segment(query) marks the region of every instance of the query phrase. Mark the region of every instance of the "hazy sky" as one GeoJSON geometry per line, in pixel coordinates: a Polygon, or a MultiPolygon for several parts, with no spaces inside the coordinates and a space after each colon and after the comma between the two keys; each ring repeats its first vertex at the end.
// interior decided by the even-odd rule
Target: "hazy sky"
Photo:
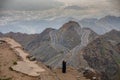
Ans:
{"type": "Polygon", "coordinates": [[[108,14],[111,15],[120,15],[120,11],[119,4],[120,0],[0,0],[1,1],[0,4],[0,8],[4,11],[11,11],[12,13],[13,9],[15,11],[20,11],[22,13],[24,11],[28,12],[29,11],[35,12],[38,11],[40,12],[39,16],[43,18],[43,16],[52,16],[50,17],[55,16],[79,16],[79,17],[83,16],[88,17],[86,16],[90,17],[93,16],[98,17],[103,16],[108,14]]]}
{"type": "Polygon", "coordinates": [[[8,24],[16,21],[27,20],[48,19],[53,19],[57,17],[74,17],[80,19],[82,18],[97,17],[99,18],[107,15],[111,15],[120,16],[120,7],[119,9],[120,0],[0,0],[0,26],[8,24]]]}

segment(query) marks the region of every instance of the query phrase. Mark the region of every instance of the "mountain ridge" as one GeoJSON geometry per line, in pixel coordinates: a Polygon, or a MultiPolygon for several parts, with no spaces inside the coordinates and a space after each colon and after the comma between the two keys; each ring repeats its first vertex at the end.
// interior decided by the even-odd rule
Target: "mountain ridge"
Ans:
{"type": "Polygon", "coordinates": [[[112,16],[112,18],[109,14],[108,17],[106,14],[106,16],[99,18],[85,18],[81,19],[72,17],[60,17],[52,19],[44,19],[46,20],[39,19],[35,20],[23,21],[16,21],[12,23],[7,24],[0,27],[0,32],[3,32],[4,33],[12,31],[12,32],[16,32],[29,33],[29,34],[32,33],[40,33],[45,29],[49,27],[56,28],[54,29],[59,29],[62,25],[69,21],[75,21],[79,23],[80,25],[81,23],[81,27],[86,27],[90,28],[95,31],[95,32],[99,34],[103,34],[113,29],[120,30],[119,26],[120,24],[120,17],[118,16],[112,16]]]}
{"type": "Polygon", "coordinates": [[[120,76],[120,67],[119,60],[120,56],[119,52],[120,53],[118,49],[120,48],[120,46],[118,46],[120,42],[119,39],[120,41],[120,35],[119,37],[120,31],[113,30],[109,32],[103,35],[102,35],[94,40],[85,47],[82,51],[84,59],[86,60],[90,67],[91,67],[99,71],[104,75],[102,75],[103,80],[118,80],[120,79],[119,74],[120,76]]]}
{"type": "Polygon", "coordinates": [[[80,24],[79,26],[79,23],[74,21],[70,21],[66,23],[60,28],[58,29],[49,28],[45,29],[42,33],[38,34],[28,35],[23,36],[23,34],[22,33],[20,38],[20,33],[11,33],[1,35],[4,37],[4,36],[11,37],[22,44],[23,44],[25,50],[27,50],[31,55],[35,56],[38,61],[41,61],[48,66],[52,67],[53,68],[61,68],[62,62],[63,60],[67,61],[67,65],[75,68],[81,70],[88,67],[92,68],[95,70],[96,70],[102,74],[102,80],[119,80],[119,68],[120,48],[120,31],[115,30],[111,30],[111,31],[106,33],[102,35],[99,35],[91,29],[89,28],[82,28],[80,24]],[[22,40],[26,39],[25,40],[25,41],[22,40]]]}

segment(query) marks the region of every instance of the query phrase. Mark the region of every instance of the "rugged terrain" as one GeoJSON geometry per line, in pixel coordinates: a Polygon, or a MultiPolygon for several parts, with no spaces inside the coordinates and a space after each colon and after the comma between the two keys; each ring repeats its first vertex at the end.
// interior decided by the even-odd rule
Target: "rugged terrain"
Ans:
{"type": "MultiPolygon", "coordinates": [[[[57,73],[57,72],[61,71],[57,68],[61,68],[61,64],[63,60],[67,61],[67,66],[70,66],[75,68],[75,70],[73,70],[76,74],[77,69],[79,71],[83,71],[83,69],[87,68],[91,68],[101,74],[102,78],[102,80],[120,80],[120,76],[119,78],[120,72],[120,31],[113,30],[103,35],[99,35],[95,33],[95,32],[88,28],[81,28],[81,27],[77,22],[73,21],[70,21],[66,23],[59,29],[55,29],[49,28],[45,29],[42,33],[38,34],[32,34],[32,35],[17,33],[12,33],[4,34],[0,33],[1,38],[2,37],[6,37],[4,36],[10,37],[14,39],[22,45],[23,45],[24,49],[28,51],[30,54],[31,55],[35,56],[38,61],[42,62],[50,68],[50,69],[54,69],[53,72],[55,71],[58,76],[58,78],[61,74],[63,76],[61,77],[66,76],[61,73],[57,73]]],[[[66,77],[67,76],[72,76],[71,73],[74,73],[70,67],[70,73],[67,73],[66,77]]],[[[61,80],[64,80],[61,78],[60,76],[61,80]]],[[[67,78],[66,80],[69,78],[65,77],[67,78]]]]}
{"type": "Polygon", "coordinates": [[[12,33],[4,34],[4,36],[10,37],[14,39],[18,42],[22,44],[25,49],[26,50],[36,57],[38,61],[41,61],[45,63],[45,64],[56,68],[61,66],[61,62],[66,59],[68,60],[69,63],[68,64],[72,66],[76,67],[80,64],[79,63],[77,60],[76,56],[78,52],[90,42],[95,39],[98,35],[95,32],[88,28],[81,28],[81,27],[77,22],[73,21],[70,21],[66,23],[59,29],[58,30],[50,28],[45,29],[41,34],[35,34],[31,35],[16,33],[12,33]],[[67,59],[68,57],[71,59],[67,59]],[[74,60],[75,57],[76,60],[74,60]]]}
{"type": "Polygon", "coordinates": [[[45,64],[56,68],[57,67],[61,67],[61,63],[63,60],[67,60],[68,61],[70,60],[70,66],[71,65],[75,65],[75,67],[78,66],[74,62],[78,62],[75,60],[73,63],[71,63],[74,59],[73,58],[74,58],[78,51],[79,51],[84,47],[91,41],[97,37],[98,35],[94,32],[91,30],[87,28],[82,29],[78,23],[74,21],[69,21],[68,23],[64,24],[61,28],[57,30],[53,29],[47,29],[40,34],[42,36],[35,38],[37,39],[32,40],[25,49],[29,51],[32,55],[36,56],[37,60],[39,60],[45,63],[45,64]],[[69,59],[68,58],[69,55],[69,58],[70,58],[72,59],[69,59]],[[76,54],[75,53],[76,51],[76,54]]]}
{"type": "MultiPolygon", "coordinates": [[[[14,45],[12,46],[6,42],[2,41],[0,41],[0,79],[3,80],[81,80],[79,79],[85,80],[89,80],[84,77],[83,78],[83,74],[78,72],[76,69],[69,67],[68,67],[66,75],[65,73],[64,75],[61,71],[61,69],[57,69],[51,70],[49,69],[44,65],[40,62],[37,62],[37,64],[41,67],[45,69],[45,72],[40,73],[40,75],[35,77],[29,76],[31,75],[24,74],[20,71],[16,71],[11,68],[11,66],[17,65],[18,60],[19,61],[20,61],[24,60],[20,58],[22,57],[18,56],[19,54],[17,53],[16,52],[13,48],[14,48],[16,47],[14,46],[18,44],[12,44],[14,45]]],[[[13,43],[13,41],[10,41],[10,43],[13,43]]],[[[27,64],[23,65],[26,66],[26,65],[27,64]]],[[[16,48],[18,48],[17,46],[16,48]]],[[[23,53],[19,53],[21,54],[23,53]]]]}
{"type": "Polygon", "coordinates": [[[93,41],[89,44],[88,45],[88,46],[84,48],[82,54],[83,52],[84,59],[86,60],[90,67],[91,67],[101,72],[103,77],[103,79],[101,80],[120,80],[120,49],[119,51],[120,47],[119,45],[120,43],[120,31],[113,30],[101,36],[93,41]]]}
{"type": "Polygon", "coordinates": [[[21,73],[17,72],[11,70],[10,67],[13,66],[16,61],[20,60],[17,56],[15,52],[11,49],[7,43],[2,43],[4,44],[0,44],[0,79],[3,80],[39,80],[39,78],[37,78],[31,77],[21,73]]]}

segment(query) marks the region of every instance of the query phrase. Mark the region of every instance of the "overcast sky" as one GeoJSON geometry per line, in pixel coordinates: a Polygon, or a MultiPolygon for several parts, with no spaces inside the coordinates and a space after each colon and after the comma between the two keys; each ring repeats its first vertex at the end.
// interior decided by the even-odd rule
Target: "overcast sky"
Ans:
{"type": "Polygon", "coordinates": [[[27,11],[25,12],[30,11],[40,11],[41,17],[43,17],[42,13],[47,13],[43,15],[46,16],[66,16],[64,15],[69,16],[69,15],[72,16],[99,16],[97,17],[109,14],[110,15],[118,15],[120,14],[120,10],[119,5],[120,0],[0,0],[1,1],[0,4],[0,8],[4,11],[11,11],[12,13],[13,9],[15,11],[22,11],[20,12],[27,11]]]}
{"type": "Polygon", "coordinates": [[[44,19],[53,19],[59,17],[73,17],[81,19],[82,18],[87,18],[94,17],[99,18],[107,15],[111,15],[120,16],[120,7],[119,9],[120,0],[0,0],[0,26],[8,24],[12,22],[23,20],[29,20],[44,19]]]}

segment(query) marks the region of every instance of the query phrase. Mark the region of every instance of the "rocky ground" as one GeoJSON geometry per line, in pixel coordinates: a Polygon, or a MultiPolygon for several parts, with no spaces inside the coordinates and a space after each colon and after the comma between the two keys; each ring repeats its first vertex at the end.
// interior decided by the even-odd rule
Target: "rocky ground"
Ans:
{"type": "Polygon", "coordinates": [[[15,71],[14,72],[11,68],[11,66],[16,65],[17,60],[18,61],[21,61],[20,57],[17,56],[15,51],[6,43],[0,43],[0,80],[88,80],[84,77],[83,77],[82,73],[80,73],[76,70],[72,68],[68,68],[67,71],[66,75],[65,73],[64,75],[61,71],[61,69],[57,69],[51,70],[49,69],[44,65],[40,62],[37,62],[38,65],[46,70],[46,71],[40,74],[40,76],[35,77],[29,76],[25,74],[15,71]]]}
{"type": "Polygon", "coordinates": [[[31,77],[18,72],[13,71],[9,68],[16,63],[16,61],[20,60],[19,59],[16,55],[14,51],[12,50],[11,49],[8,45],[7,43],[3,43],[5,44],[0,44],[0,79],[3,80],[5,79],[8,80],[6,79],[11,80],[39,80],[39,78],[31,77]]]}

